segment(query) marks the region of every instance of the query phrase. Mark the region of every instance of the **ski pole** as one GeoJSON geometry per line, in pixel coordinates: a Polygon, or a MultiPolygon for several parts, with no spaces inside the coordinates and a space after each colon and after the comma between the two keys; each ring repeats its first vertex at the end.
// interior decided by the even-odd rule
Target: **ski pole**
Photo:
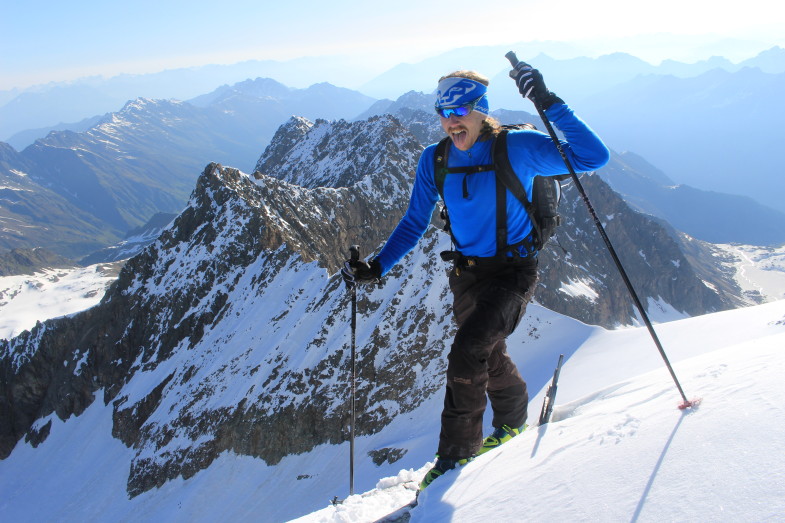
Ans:
{"type": "MultiPolygon", "coordinates": [[[[564,162],[575,185],[583,199],[604,242],[625,284],[631,297],[643,320],[659,352],[663,359],[683,401],[678,407],[683,410],[693,406],[695,402],[687,399],[660,341],[638,296],[612,244],[587,195],[552,126],[539,103],[534,102],[534,105],[561,157],[564,162]]],[[[514,68],[520,63],[514,52],[510,51],[505,56],[514,68]]]]}
{"type": "MultiPolygon", "coordinates": [[[[355,374],[356,370],[356,327],[357,305],[356,283],[351,283],[351,360],[350,383],[350,408],[351,412],[350,425],[350,468],[349,485],[350,495],[353,495],[354,485],[354,457],[355,435],[356,407],[355,409],[355,384],[356,378],[355,374]]],[[[359,245],[354,245],[350,247],[350,258],[352,262],[360,261],[359,245]]]]}

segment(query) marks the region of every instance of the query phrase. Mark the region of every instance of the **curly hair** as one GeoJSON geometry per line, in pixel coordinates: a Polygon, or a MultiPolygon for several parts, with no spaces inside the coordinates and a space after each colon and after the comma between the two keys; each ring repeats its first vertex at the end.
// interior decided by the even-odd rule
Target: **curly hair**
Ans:
{"type": "Polygon", "coordinates": [[[465,78],[481,83],[487,87],[490,82],[488,78],[480,73],[476,71],[470,70],[458,70],[441,77],[438,82],[440,82],[448,78],[465,78]]]}

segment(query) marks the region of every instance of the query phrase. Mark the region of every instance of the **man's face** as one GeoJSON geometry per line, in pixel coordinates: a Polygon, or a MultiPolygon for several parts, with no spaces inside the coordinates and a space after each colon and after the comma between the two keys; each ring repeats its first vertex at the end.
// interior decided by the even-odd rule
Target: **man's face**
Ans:
{"type": "Polygon", "coordinates": [[[465,151],[471,148],[479,138],[486,115],[477,111],[473,111],[465,116],[458,116],[451,114],[448,118],[440,117],[442,127],[451,139],[455,147],[460,150],[465,151]]]}

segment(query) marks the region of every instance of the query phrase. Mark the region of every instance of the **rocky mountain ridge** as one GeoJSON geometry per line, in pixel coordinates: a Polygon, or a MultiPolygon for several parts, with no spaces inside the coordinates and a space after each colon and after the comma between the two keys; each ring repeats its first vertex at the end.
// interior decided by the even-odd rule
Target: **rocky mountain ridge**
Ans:
{"type": "MultiPolygon", "coordinates": [[[[395,192],[386,192],[361,179],[350,188],[306,190],[260,174],[254,178],[212,163],[200,178],[189,205],[153,245],[129,261],[100,305],[71,318],[49,321],[2,344],[2,454],[6,457],[21,436],[33,445],[47,437],[47,422],[35,423],[53,413],[62,418],[82,412],[102,389],[104,402],[115,410],[114,435],[138,452],[129,477],[128,491],[135,495],[179,475],[189,476],[225,449],[260,456],[271,463],[315,444],[341,440],[346,418],[344,393],[346,378],[338,375],[346,362],[343,339],[345,328],[334,327],[347,305],[342,282],[335,273],[353,234],[382,219],[372,213],[402,212],[411,164],[393,173],[375,174],[396,182],[395,192]],[[284,436],[295,425],[306,435],[316,424],[318,432],[293,440],[284,436]],[[243,401],[235,389],[224,395],[227,383],[244,382],[243,401]],[[241,331],[244,342],[231,343],[241,331]],[[66,361],[66,365],[50,366],[52,361],[66,361]],[[301,395],[308,390],[312,403],[301,395]],[[306,352],[293,351],[292,344],[306,352]]],[[[388,326],[367,333],[363,350],[400,367],[404,360],[387,354],[388,346],[378,338],[395,339],[404,347],[438,331],[397,333],[388,326]]],[[[373,388],[406,409],[417,397],[378,378],[399,380],[409,371],[382,366],[359,370],[361,374],[374,373],[373,388]]],[[[378,429],[393,414],[388,407],[367,408],[366,430],[378,429]]],[[[429,345],[411,348],[412,352],[443,350],[441,337],[429,345]]],[[[409,314],[436,316],[414,299],[409,314]]],[[[412,283],[401,286],[420,294],[428,290],[412,283]]],[[[367,301],[374,308],[384,310],[378,297],[367,301]]],[[[441,323],[449,325],[447,310],[439,310],[441,323]]]]}

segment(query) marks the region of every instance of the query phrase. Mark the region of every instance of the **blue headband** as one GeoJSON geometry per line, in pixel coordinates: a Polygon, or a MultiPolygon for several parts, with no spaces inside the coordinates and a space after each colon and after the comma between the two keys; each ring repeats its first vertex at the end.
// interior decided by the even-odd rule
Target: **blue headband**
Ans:
{"type": "Polygon", "coordinates": [[[437,89],[437,94],[436,107],[452,107],[465,105],[482,97],[482,99],[475,105],[474,110],[487,115],[489,112],[488,100],[486,95],[487,87],[481,83],[470,79],[459,77],[449,77],[439,82],[437,89]]]}

